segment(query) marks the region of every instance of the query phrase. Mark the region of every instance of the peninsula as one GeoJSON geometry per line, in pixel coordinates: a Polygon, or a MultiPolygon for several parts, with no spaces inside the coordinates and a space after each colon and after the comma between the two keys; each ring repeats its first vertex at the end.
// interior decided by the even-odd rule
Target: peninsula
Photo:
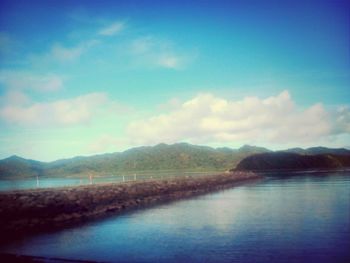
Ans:
{"type": "Polygon", "coordinates": [[[268,153],[262,153],[249,156],[240,161],[236,167],[231,171],[254,171],[259,172],[282,171],[288,171],[327,170],[341,170],[350,168],[350,155],[331,154],[327,154],[305,155],[296,153],[284,152],[270,152],[268,153]]]}
{"type": "Polygon", "coordinates": [[[10,238],[15,238],[27,233],[39,231],[44,231],[73,224],[95,218],[105,216],[108,214],[117,214],[127,210],[139,207],[143,207],[168,201],[189,197],[223,189],[229,188],[244,182],[260,179],[262,177],[251,172],[233,172],[217,175],[196,177],[178,178],[163,180],[139,181],[124,183],[103,184],[74,187],[66,187],[50,189],[40,189],[13,191],[0,193],[0,224],[1,238],[0,242],[6,241],[10,238]]]}

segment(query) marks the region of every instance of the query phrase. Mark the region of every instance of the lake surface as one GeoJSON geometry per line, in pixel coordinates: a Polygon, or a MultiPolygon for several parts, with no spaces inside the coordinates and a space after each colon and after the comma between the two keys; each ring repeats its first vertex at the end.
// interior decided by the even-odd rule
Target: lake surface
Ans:
{"type": "Polygon", "coordinates": [[[52,233],[33,236],[1,247],[0,251],[28,255],[114,262],[262,262],[350,262],[350,173],[324,173],[319,175],[290,177],[271,177],[265,180],[194,198],[136,211],[52,233]]]}
{"type": "Polygon", "coordinates": [[[202,176],[220,173],[223,171],[203,171],[199,172],[189,171],[169,171],[165,172],[159,171],[143,171],[143,172],[119,174],[120,175],[99,176],[91,177],[87,176],[81,177],[56,177],[52,178],[44,177],[35,177],[23,179],[0,179],[0,191],[20,190],[25,189],[50,188],[57,187],[74,186],[94,184],[109,183],[120,183],[128,181],[140,180],[161,179],[177,177],[194,176],[202,176]]]}

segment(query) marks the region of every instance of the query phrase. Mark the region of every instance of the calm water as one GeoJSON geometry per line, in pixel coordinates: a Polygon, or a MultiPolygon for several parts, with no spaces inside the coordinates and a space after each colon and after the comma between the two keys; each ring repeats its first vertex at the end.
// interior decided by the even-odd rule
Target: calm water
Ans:
{"type": "Polygon", "coordinates": [[[2,247],[0,251],[30,255],[113,262],[119,261],[132,262],[318,262],[350,262],[350,176],[339,173],[319,176],[303,176],[284,178],[270,178],[263,181],[200,197],[159,206],[109,218],[108,219],[53,233],[39,235],[2,247]]]}
{"type": "MultiPolygon", "coordinates": [[[[75,186],[93,184],[105,183],[112,182],[122,182],[124,178],[117,176],[119,177],[111,177],[93,178],[90,182],[89,177],[81,178],[41,178],[37,180],[36,178],[25,179],[11,180],[0,180],[0,191],[18,190],[23,189],[49,188],[69,186],[75,186]]],[[[125,180],[133,180],[132,176],[128,176],[125,180]]]]}
{"type": "Polygon", "coordinates": [[[166,172],[156,171],[151,171],[147,172],[130,173],[126,174],[95,177],[89,178],[89,176],[82,177],[62,178],[58,177],[54,178],[38,178],[34,177],[25,179],[10,180],[6,179],[0,179],[0,191],[4,191],[25,189],[46,188],[69,186],[73,186],[93,184],[108,183],[119,183],[125,181],[143,180],[156,179],[160,179],[176,177],[183,176],[181,177],[190,176],[201,176],[205,175],[218,173],[222,173],[222,171],[214,171],[196,172],[186,171],[188,172],[180,171],[170,171],[166,172]]]}

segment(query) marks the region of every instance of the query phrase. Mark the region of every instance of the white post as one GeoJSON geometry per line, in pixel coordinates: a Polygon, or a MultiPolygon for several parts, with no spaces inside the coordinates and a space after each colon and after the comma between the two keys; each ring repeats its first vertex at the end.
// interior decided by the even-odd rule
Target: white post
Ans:
{"type": "Polygon", "coordinates": [[[39,179],[37,174],[36,179],[36,185],[38,189],[39,187],[39,179]]]}
{"type": "Polygon", "coordinates": [[[125,182],[125,176],[123,174],[123,182],[125,182]]]}
{"type": "MultiPolygon", "coordinates": [[[[136,170],[136,161],[134,159],[134,170],[136,170]]],[[[136,182],[136,173],[134,173],[134,179],[136,182]]]]}
{"type": "Polygon", "coordinates": [[[92,175],[89,176],[90,182],[90,186],[92,183],[92,175]]]}

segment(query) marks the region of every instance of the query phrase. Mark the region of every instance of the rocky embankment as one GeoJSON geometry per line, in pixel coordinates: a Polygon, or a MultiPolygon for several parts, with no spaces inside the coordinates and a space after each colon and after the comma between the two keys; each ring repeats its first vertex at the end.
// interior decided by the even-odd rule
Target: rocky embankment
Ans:
{"type": "Polygon", "coordinates": [[[6,241],[10,234],[11,238],[30,232],[51,229],[53,228],[65,226],[89,219],[107,215],[113,213],[119,213],[128,209],[174,200],[222,189],[228,188],[248,180],[260,179],[260,176],[250,172],[234,172],[232,173],[201,177],[192,177],[176,179],[133,182],[114,184],[93,185],[74,187],[69,187],[50,189],[44,189],[26,190],[6,192],[0,193],[0,241],[6,241]]]}

